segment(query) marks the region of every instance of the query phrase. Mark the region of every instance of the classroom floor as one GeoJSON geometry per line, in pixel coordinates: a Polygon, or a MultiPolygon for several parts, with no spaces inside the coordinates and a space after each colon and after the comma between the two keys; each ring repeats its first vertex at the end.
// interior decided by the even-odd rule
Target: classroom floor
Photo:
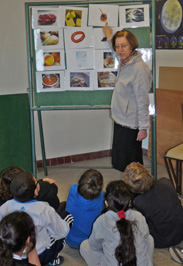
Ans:
{"type": "MultiPolygon", "coordinates": [[[[77,182],[83,172],[88,168],[95,168],[101,172],[104,178],[104,189],[107,184],[111,181],[117,179],[121,179],[122,173],[116,170],[111,168],[111,157],[107,157],[103,158],[87,161],[75,163],[65,165],[66,168],[59,168],[57,167],[48,169],[48,177],[53,179],[57,181],[58,186],[59,190],[58,195],[61,201],[66,201],[68,192],[71,185],[77,182]]],[[[73,249],[66,245],[61,254],[65,260],[62,266],[86,266],[85,262],[80,255],[78,249],[73,249]]],[[[169,254],[168,249],[155,249],[154,256],[154,266],[178,266],[178,264],[172,261],[169,254]]],[[[164,177],[168,177],[165,167],[161,165],[157,165],[157,178],[164,177]]],[[[37,175],[38,178],[43,178],[45,177],[43,169],[39,168],[37,175]]],[[[144,163],[146,167],[150,169],[150,163],[146,157],[144,157],[144,163]]]]}

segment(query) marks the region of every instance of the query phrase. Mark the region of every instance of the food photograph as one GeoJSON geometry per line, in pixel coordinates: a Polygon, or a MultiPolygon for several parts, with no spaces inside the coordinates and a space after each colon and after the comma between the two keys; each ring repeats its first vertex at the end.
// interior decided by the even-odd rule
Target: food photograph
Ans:
{"type": "Polygon", "coordinates": [[[114,86],[115,85],[117,72],[111,72],[105,71],[107,72],[97,72],[98,80],[98,88],[102,88],[100,87],[107,88],[113,88],[114,86]]]}
{"type": "Polygon", "coordinates": [[[38,93],[41,92],[51,92],[64,91],[64,71],[37,71],[36,74],[36,90],[38,93]]]}
{"type": "Polygon", "coordinates": [[[43,89],[52,88],[59,88],[60,86],[59,74],[57,73],[55,74],[42,74],[42,81],[43,89]]]}
{"type": "Polygon", "coordinates": [[[55,45],[59,43],[59,32],[57,31],[41,31],[40,33],[40,37],[42,45],[44,46],[51,45],[55,45]]]}
{"type": "Polygon", "coordinates": [[[59,14],[59,9],[57,8],[42,7],[38,8],[35,7],[32,11],[33,16],[32,23],[33,28],[36,28],[42,26],[58,26],[60,25],[59,14]]]}
{"type": "Polygon", "coordinates": [[[70,75],[70,87],[89,87],[90,85],[90,80],[89,73],[77,72],[71,72],[70,75]]]}
{"type": "Polygon", "coordinates": [[[65,18],[65,26],[76,27],[81,27],[82,23],[82,10],[78,10],[66,9],[65,18]]]}
{"type": "Polygon", "coordinates": [[[108,25],[112,27],[117,27],[118,23],[118,6],[116,5],[104,5],[94,4],[90,4],[89,7],[89,23],[88,21],[89,26],[104,26],[107,21],[108,23],[108,25]]]}

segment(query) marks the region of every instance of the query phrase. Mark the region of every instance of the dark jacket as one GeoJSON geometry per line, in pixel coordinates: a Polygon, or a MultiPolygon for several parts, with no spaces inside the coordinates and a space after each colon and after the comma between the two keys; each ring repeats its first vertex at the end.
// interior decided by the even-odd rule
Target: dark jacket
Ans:
{"type": "Polygon", "coordinates": [[[156,248],[167,248],[171,246],[179,244],[183,239],[183,209],[181,203],[173,186],[170,180],[166,178],[161,178],[155,182],[152,188],[147,192],[142,194],[138,194],[135,198],[133,203],[135,208],[139,211],[145,216],[147,223],[149,227],[150,233],[153,236],[156,248]]]}

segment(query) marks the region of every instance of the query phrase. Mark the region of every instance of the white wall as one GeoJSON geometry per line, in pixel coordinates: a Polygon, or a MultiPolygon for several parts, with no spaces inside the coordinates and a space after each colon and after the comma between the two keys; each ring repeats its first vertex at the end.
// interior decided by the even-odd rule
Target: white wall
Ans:
{"type": "MultiPolygon", "coordinates": [[[[112,130],[112,121],[110,118],[109,110],[81,111],[46,111],[42,112],[46,151],[47,158],[51,158],[69,155],[78,154],[109,149],[111,148],[112,130]]],[[[1,0],[0,7],[0,31],[1,35],[0,48],[0,95],[7,94],[23,93],[27,92],[28,85],[27,62],[26,30],[25,17],[25,2],[37,2],[36,0],[32,1],[16,0],[1,0]]],[[[182,51],[168,51],[157,51],[157,88],[158,86],[158,76],[159,66],[183,66],[182,51]]],[[[35,114],[36,153],[38,161],[42,158],[41,155],[39,137],[37,125],[37,114],[35,114]]],[[[46,1],[38,1],[42,3],[46,1]]],[[[147,145],[147,142],[142,146],[147,145]]]]}

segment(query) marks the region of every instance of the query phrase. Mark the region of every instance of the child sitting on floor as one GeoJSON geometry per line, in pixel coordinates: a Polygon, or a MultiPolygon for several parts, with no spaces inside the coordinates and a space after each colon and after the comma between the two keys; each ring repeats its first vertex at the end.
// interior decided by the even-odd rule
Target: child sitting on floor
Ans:
{"type": "Polygon", "coordinates": [[[132,196],[126,184],[122,181],[112,181],[107,186],[105,196],[106,201],[105,202],[109,210],[96,219],[93,225],[93,229],[89,239],[83,241],[80,246],[80,252],[88,266],[116,266],[120,265],[127,266],[153,266],[153,261],[152,261],[154,246],[153,237],[149,234],[149,230],[144,217],[140,212],[130,209],[132,196]]]}
{"type": "Polygon", "coordinates": [[[104,191],[102,191],[103,183],[103,178],[102,174],[98,171],[93,169],[88,169],[90,170],[85,171],[78,181],[78,186],[77,184],[71,185],[66,203],[66,211],[72,214],[74,218],[74,222],[72,227],[69,233],[66,238],[66,242],[70,247],[75,248],[79,248],[81,242],[89,237],[91,232],[93,223],[95,220],[101,213],[105,206],[104,203],[104,191]]]}
{"type": "MultiPolygon", "coordinates": [[[[47,178],[43,178],[45,179],[39,179],[38,182],[39,189],[37,198],[36,199],[40,201],[44,201],[48,202],[50,206],[52,206],[59,214],[60,206],[60,202],[58,196],[57,197],[58,192],[58,188],[55,181],[53,179],[47,178]]],[[[10,191],[10,184],[14,177],[20,173],[25,171],[25,170],[19,167],[9,167],[2,171],[0,181],[0,206],[8,200],[13,198],[10,191]]]]}
{"type": "Polygon", "coordinates": [[[153,236],[156,249],[157,248],[167,248],[179,244],[183,239],[183,209],[181,203],[173,186],[171,182],[168,178],[162,178],[155,180],[148,170],[144,166],[137,162],[133,162],[127,166],[124,172],[122,179],[128,186],[131,192],[135,196],[133,202],[134,207],[143,214],[146,219],[147,223],[149,227],[150,234],[153,236]]]}
{"type": "Polygon", "coordinates": [[[61,213],[62,218],[58,215],[52,207],[50,207],[48,203],[35,200],[38,194],[38,181],[30,173],[26,172],[22,172],[14,177],[10,184],[10,189],[13,199],[9,200],[3,204],[0,208],[0,220],[6,215],[14,211],[21,210],[26,211],[32,218],[36,227],[37,237],[36,249],[40,259],[41,265],[45,265],[50,262],[54,261],[54,265],[60,265],[63,261],[63,257],[59,256],[60,251],[62,250],[65,244],[65,238],[69,232],[70,228],[70,225],[72,225],[73,217],[69,213],[65,212],[61,213]]]}
{"type": "Polygon", "coordinates": [[[3,266],[41,266],[35,247],[36,238],[35,227],[32,219],[27,213],[22,211],[20,212],[16,211],[6,216],[1,220],[0,225],[0,265],[3,266]],[[22,260],[23,251],[27,253],[28,261],[22,260]]]}

